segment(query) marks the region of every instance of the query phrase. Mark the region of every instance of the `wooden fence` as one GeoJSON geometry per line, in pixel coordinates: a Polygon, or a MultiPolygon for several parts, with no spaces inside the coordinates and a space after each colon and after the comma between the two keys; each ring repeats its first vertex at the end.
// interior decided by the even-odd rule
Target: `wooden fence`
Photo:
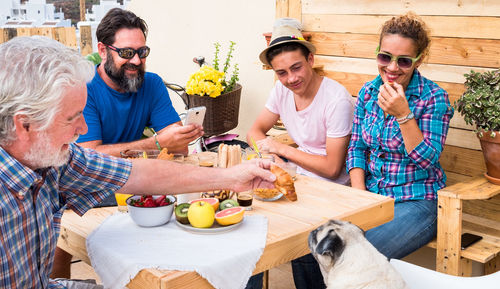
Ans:
{"type": "MultiPolygon", "coordinates": [[[[75,27],[24,27],[22,28],[0,28],[0,43],[5,42],[17,36],[28,36],[39,35],[48,37],[54,39],[71,48],[78,49],[78,42],[75,27]]],[[[86,55],[92,53],[92,43],[91,30],[90,26],[80,26],[80,51],[82,55],[86,55]]]]}
{"type": "MultiPolygon", "coordinates": [[[[307,32],[311,32],[311,41],[317,48],[316,64],[323,65],[326,75],[340,82],[355,96],[365,82],[373,79],[378,73],[374,55],[378,42],[379,30],[383,23],[394,15],[399,15],[411,10],[421,16],[431,30],[432,40],[430,54],[425,63],[419,69],[424,76],[436,82],[449,93],[452,104],[464,91],[464,74],[471,70],[482,71],[500,67],[500,0],[485,0],[481,1],[471,0],[381,0],[377,1],[365,0],[277,0],[277,17],[291,17],[299,19],[307,32]]],[[[465,124],[462,117],[456,112],[451,124],[447,144],[479,150],[480,146],[477,138],[473,135],[471,126],[465,124]]]]}

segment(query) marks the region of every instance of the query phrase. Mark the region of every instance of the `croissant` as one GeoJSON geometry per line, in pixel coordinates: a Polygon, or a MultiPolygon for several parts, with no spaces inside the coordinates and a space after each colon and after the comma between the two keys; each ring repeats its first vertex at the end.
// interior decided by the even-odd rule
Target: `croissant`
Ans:
{"type": "Polygon", "coordinates": [[[290,174],[289,174],[284,170],[280,167],[275,165],[271,165],[271,169],[270,171],[276,176],[276,180],[274,183],[275,187],[281,192],[291,201],[295,201],[297,200],[297,196],[295,191],[294,182],[290,174]]]}

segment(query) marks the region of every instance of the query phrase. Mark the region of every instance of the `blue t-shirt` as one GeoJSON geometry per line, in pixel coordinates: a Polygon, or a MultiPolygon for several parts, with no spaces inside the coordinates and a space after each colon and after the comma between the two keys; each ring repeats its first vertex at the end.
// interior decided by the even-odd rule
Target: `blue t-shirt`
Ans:
{"type": "Polygon", "coordinates": [[[96,68],[96,72],[92,81],[87,84],[88,96],[86,106],[83,113],[88,127],[88,133],[80,136],[77,142],[83,142],[101,140],[103,144],[110,144],[134,141],[141,138],[143,131],[146,126],[151,127],[158,131],[173,123],[180,121],[180,119],[170,100],[168,92],[161,78],[157,74],[146,72],[143,84],[136,93],[120,93],[106,85],[98,73],[96,68]]]}

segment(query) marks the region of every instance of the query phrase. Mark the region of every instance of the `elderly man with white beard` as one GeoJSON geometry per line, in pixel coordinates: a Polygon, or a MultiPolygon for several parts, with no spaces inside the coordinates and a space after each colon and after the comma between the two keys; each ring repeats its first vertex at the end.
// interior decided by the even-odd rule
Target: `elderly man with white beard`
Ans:
{"type": "Polygon", "coordinates": [[[268,171],[269,163],[259,162],[247,163],[227,169],[203,168],[159,160],[145,159],[127,160],[113,157],[73,144],[76,138],[88,130],[82,113],[86,102],[86,84],[94,75],[94,67],[76,52],[53,40],[36,37],[18,37],[0,45],[0,277],[0,288],[101,288],[97,285],[71,280],[53,280],[48,277],[52,268],[62,213],[66,209],[70,209],[81,215],[107,197],[116,192],[136,194],[163,194],[167,192],[174,194],[205,190],[224,189],[239,191],[260,187],[273,187],[274,176],[268,171]]]}

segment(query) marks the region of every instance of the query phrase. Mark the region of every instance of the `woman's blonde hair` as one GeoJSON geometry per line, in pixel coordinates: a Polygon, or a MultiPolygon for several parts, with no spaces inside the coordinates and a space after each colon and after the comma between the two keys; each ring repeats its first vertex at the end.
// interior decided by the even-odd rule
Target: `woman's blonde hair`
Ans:
{"type": "Polygon", "coordinates": [[[396,34],[406,38],[412,39],[414,43],[417,50],[417,55],[422,54],[422,58],[426,56],[428,52],[430,45],[431,40],[430,37],[430,30],[421,18],[413,12],[410,11],[405,14],[393,17],[389,20],[384,23],[381,30],[379,41],[379,45],[380,45],[384,36],[391,34],[396,34]]]}

